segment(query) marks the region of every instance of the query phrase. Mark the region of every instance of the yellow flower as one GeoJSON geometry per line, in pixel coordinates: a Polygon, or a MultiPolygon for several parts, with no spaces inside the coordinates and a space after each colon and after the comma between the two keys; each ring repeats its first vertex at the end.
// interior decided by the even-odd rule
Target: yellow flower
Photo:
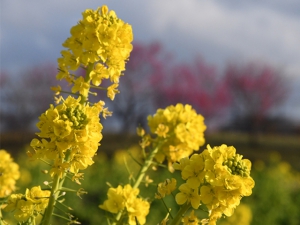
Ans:
{"type": "Polygon", "coordinates": [[[88,94],[90,87],[89,83],[85,82],[83,78],[84,77],[80,77],[74,81],[74,85],[71,90],[73,94],[78,92],[82,95],[84,96],[88,96],[88,94]]]}
{"type": "Polygon", "coordinates": [[[181,171],[181,176],[187,182],[179,187],[180,192],[176,196],[176,202],[180,205],[190,201],[195,210],[200,201],[208,207],[209,215],[209,219],[208,224],[214,225],[219,218],[223,215],[230,216],[233,214],[234,210],[240,203],[241,197],[251,195],[254,185],[254,181],[250,175],[251,163],[248,159],[243,159],[243,155],[236,154],[236,149],[232,146],[223,145],[211,148],[208,144],[207,148],[201,154],[194,154],[189,158],[187,157],[183,158],[178,162],[173,164],[174,169],[181,171]],[[194,206],[192,200],[195,200],[194,206]],[[197,195],[199,191],[201,195],[197,195]]]}
{"type": "Polygon", "coordinates": [[[164,125],[165,124],[159,124],[156,131],[155,132],[157,135],[161,137],[166,138],[166,136],[169,130],[169,127],[164,125]]]}
{"type": "Polygon", "coordinates": [[[21,199],[17,202],[17,208],[14,213],[14,216],[17,221],[22,222],[26,221],[33,215],[34,209],[33,211],[33,206],[32,202],[21,199]]]}
{"type": "Polygon", "coordinates": [[[188,181],[187,182],[187,183],[190,187],[195,189],[199,187],[202,182],[203,184],[206,174],[207,174],[205,170],[204,171],[205,165],[205,160],[201,154],[193,154],[190,159],[189,161],[190,161],[188,165],[185,166],[182,170],[181,174],[183,179],[188,181]]]}
{"type": "Polygon", "coordinates": [[[136,219],[138,222],[138,224],[142,224],[141,225],[146,223],[146,216],[148,215],[149,211],[150,205],[148,202],[143,200],[139,198],[133,198],[127,200],[126,207],[129,217],[128,221],[130,225],[136,225],[136,219]]]}
{"type": "Polygon", "coordinates": [[[123,190],[122,186],[119,185],[117,188],[109,188],[108,193],[107,192],[108,199],[104,201],[103,205],[99,205],[100,208],[110,212],[113,213],[117,213],[122,210],[125,206],[125,202],[123,198],[123,190]]]}
{"type": "Polygon", "coordinates": [[[184,225],[197,225],[199,224],[199,220],[198,220],[197,216],[194,215],[194,210],[192,210],[190,214],[191,215],[184,216],[183,220],[182,221],[184,225]]]}
{"type": "Polygon", "coordinates": [[[99,86],[101,83],[103,79],[108,79],[109,77],[108,71],[106,67],[102,64],[101,63],[97,63],[94,68],[95,69],[91,71],[90,76],[92,80],[92,82],[95,86],[99,86]]]}
{"type": "Polygon", "coordinates": [[[79,170],[83,170],[93,163],[92,159],[98,149],[99,143],[102,138],[102,126],[99,119],[99,115],[103,109],[104,103],[102,102],[97,103],[92,106],[80,104],[80,98],[76,99],[69,96],[64,102],[54,107],[52,104],[49,109],[39,117],[40,121],[37,123],[37,127],[41,130],[37,134],[42,140],[33,139],[30,146],[35,150],[31,154],[33,158],[44,158],[53,161],[54,165],[50,171],[51,176],[58,175],[62,177],[66,170],[76,174],[79,170]]]}
{"type": "Polygon", "coordinates": [[[104,201],[103,205],[99,205],[99,208],[115,214],[123,210],[127,214],[128,218],[128,223],[131,225],[136,225],[136,219],[139,224],[143,225],[146,221],[146,217],[149,212],[150,205],[148,202],[138,198],[139,190],[138,188],[133,188],[128,184],[123,187],[120,185],[116,188],[109,188],[107,195],[108,199],[104,201]]]}
{"type": "Polygon", "coordinates": [[[48,205],[49,197],[51,192],[47,190],[43,191],[40,186],[34,186],[36,187],[32,187],[31,190],[29,190],[27,189],[25,193],[25,197],[27,201],[30,201],[35,205],[34,210],[38,212],[42,212],[47,206],[48,205]]]}
{"type": "Polygon", "coordinates": [[[191,203],[191,204],[194,209],[198,209],[198,208],[200,205],[200,196],[197,189],[192,189],[188,184],[184,183],[179,188],[180,191],[177,195],[176,193],[175,199],[177,203],[177,204],[182,205],[185,203],[191,203]]]}
{"type": "Polygon", "coordinates": [[[164,143],[155,157],[157,161],[162,162],[167,159],[169,166],[173,163],[180,160],[182,158],[190,156],[194,151],[199,149],[199,147],[203,145],[205,141],[204,138],[204,132],[206,128],[204,124],[204,118],[199,114],[189,105],[178,104],[174,106],[170,106],[165,109],[158,109],[155,115],[151,116],[148,116],[148,124],[150,128],[151,133],[158,135],[157,140],[164,140],[164,143]]]}
{"type": "Polygon", "coordinates": [[[205,166],[204,170],[206,174],[203,180],[204,186],[200,187],[201,201],[206,205],[209,210],[210,224],[215,224],[216,222],[222,215],[230,216],[233,214],[234,210],[240,203],[241,198],[244,196],[248,196],[252,193],[252,189],[254,186],[254,181],[250,175],[251,163],[248,159],[242,159],[243,155],[236,154],[236,149],[232,146],[223,145],[211,148],[208,144],[206,151],[205,149],[201,154],[205,160],[205,166]]]}
{"type": "Polygon", "coordinates": [[[171,180],[168,179],[163,182],[158,184],[157,190],[158,194],[155,194],[155,197],[158,199],[164,198],[166,195],[170,195],[172,191],[174,191],[176,189],[176,185],[177,183],[176,179],[172,178],[171,180]]]}
{"type": "Polygon", "coordinates": [[[15,186],[16,182],[19,178],[20,177],[19,166],[14,162],[9,153],[8,153],[3,149],[1,149],[0,152],[0,198],[3,198],[11,194],[16,188],[15,186]]]}
{"type": "Polygon", "coordinates": [[[9,196],[7,204],[5,208],[4,207],[4,211],[14,211],[14,216],[17,221],[21,222],[25,222],[31,217],[36,217],[36,216],[44,211],[48,204],[50,193],[50,191],[45,191],[41,190],[40,186],[36,186],[38,187],[32,187],[31,190],[27,189],[25,195],[21,194],[13,194],[9,196]]]}
{"type": "Polygon", "coordinates": [[[116,94],[120,92],[117,90],[118,84],[114,84],[110,86],[107,88],[107,96],[112,100],[114,100],[116,94]]]}
{"type": "MultiPolygon", "coordinates": [[[[57,79],[65,79],[71,84],[75,84],[71,91],[75,93],[79,92],[82,96],[87,97],[91,81],[96,87],[101,84],[103,79],[109,79],[112,83],[117,84],[122,73],[125,69],[125,64],[132,50],[132,44],[133,36],[131,26],[119,18],[114,11],[109,11],[105,5],[95,10],[87,9],[82,14],[82,18],[77,25],[73,26],[70,31],[71,35],[62,45],[68,50],[61,51],[62,57],[58,59],[59,72],[57,75],[57,79]],[[79,66],[86,68],[88,73],[85,78],[79,78],[75,80],[73,75],[68,71],[73,70],[77,70],[79,66]]],[[[109,89],[108,96],[113,99],[115,93],[118,93],[115,86],[109,89]]]]}
{"type": "Polygon", "coordinates": [[[208,204],[211,203],[212,199],[213,199],[214,195],[212,188],[209,186],[203,186],[200,188],[200,192],[201,200],[204,204],[208,204]]]}

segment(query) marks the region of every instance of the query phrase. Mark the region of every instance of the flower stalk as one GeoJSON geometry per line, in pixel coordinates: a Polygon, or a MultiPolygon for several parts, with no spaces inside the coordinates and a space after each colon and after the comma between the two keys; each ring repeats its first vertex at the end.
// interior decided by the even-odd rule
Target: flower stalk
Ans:
{"type": "Polygon", "coordinates": [[[60,192],[59,190],[62,186],[64,181],[65,175],[65,173],[62,179],[60,179],[59,175],[55,175],[53,179],[53,183],[50,196],[49,199],[48,205],[45,211],[42,221],[41,225],[49,225],[51,222],[51,218],[53,214],[55,205],[60,192]]]}
{"type": "Polygon", "coordinates": [[[186,205],[181,206],[180,210],[179,210],[170,224],[171,225],[179,225],[183,217],[183,216],[191,206],[191,204],[189,203],[184,204],[186,205]]]}
{"type": "Polygon", "coordinates": [[[153,150],[149,155],[145,161],[144,165],[143,166],[140,170],[137,176],[137,178],[133,186],[133,188],[138,188],[140,184],[144,178],[146,174],[147,171],[153,162],[153,160],[158,151],[160,147],[160,145],[157,146],[157,147],[153,149],[153,150]]]}

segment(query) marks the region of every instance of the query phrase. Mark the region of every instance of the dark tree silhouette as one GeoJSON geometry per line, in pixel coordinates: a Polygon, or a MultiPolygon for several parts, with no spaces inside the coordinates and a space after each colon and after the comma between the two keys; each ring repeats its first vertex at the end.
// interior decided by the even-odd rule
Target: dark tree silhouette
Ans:
{"type": "Polygon", "coordinates": [[[11,75],[6,73],[1,73],[1,129],[8,131],[19,131],[17,130],[26,131],[33,128],[33,122],[37,121],[38,117],[41,113],[45,111],[53,101],[53,93],[50,89],[51,86],[54,86],[58,83],[55,78],[57,71],[56,67],[49,64],[45,64],[30,68],[15,75],[11,75]]]}
{"type": "Polygon", "coordinates": [[[120,80],[119,88],[120,94],[116,95],[114,102],[107,101],[110,110],[113,111],[113,119],[118,121],[120,128],[120,132],[136,131],[134,130],[139,124],[145,127],[146,119],[147,115],[153,112],[153,94],[156,90],[156,84],[152,82],[153,77],[158,76],[164,76],[165,67],[168,66],[171,55],[166,52],[163,48],[162,45],[157,42],[149,44],[142,44],[137,42],[132,45],[134,46],[129,60],[126,65],[126,70],[120,80]]]}

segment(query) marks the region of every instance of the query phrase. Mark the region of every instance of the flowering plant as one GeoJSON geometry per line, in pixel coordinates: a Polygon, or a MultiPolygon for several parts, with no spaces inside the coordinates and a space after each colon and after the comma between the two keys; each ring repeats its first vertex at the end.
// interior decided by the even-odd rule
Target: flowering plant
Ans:
{"type": "MultiPolygon", "coordinates": [[[[109,11],[106,5],[94,10],[87,10],[82,13],[83,17],[76,26],[71,27],[71,36],[62,45],[67,49],[60,52],[62,57],[58,59],[58,80],[65,80],[71,85],[71,91],[66,99],[62,97],[61,93],[69,93],[58,86],[52,88],[56,95],[55,100],[56,106],[52,105],[39,117],[37,138],[33,139],[30,144],[31,148],[27,153],[31,160],[37,159],[49,165],[49,173],[52,181],[45,183],[46,187],[36,186],[26,190],[25,194],[12,194],[15,189],[15,180],[19,178],[18,167],[4,150],[0,150],[0,185],[1,209],[7,212],[12,212],[19,224],[34,224],[39,223],[43,225],[51,224],[51,216],[57,216],[66,220],[68,224],[80,224],[69,212],[68,217],[58,214],[55,210],[60,205],[68,207],[64,205],[62,196],[67,192],[75,192],[79,195],[86,193],[82,188],[75,190],[65,187],[65,178],[80,184],[83,177],[82,171],[94,163],[93,158],[96,154],[102,138],[102,126],[99,116],[105,117],[111,115],[102,100],[94,103],[89,101],[89,95],[97,95],[91,90],[96,89],[105,90],[112,101],[118,92],[118,83],[130,54],[132,47],[133,34],[131,26],[118,18],[114,11],[109,11]],[[85,76],[78,76],[73,72],[83,67],[85,71],[85,76]],[[102,86],[105,79],[112,83],[106,87],[102,86]]],[[[136,176],[132,177],[128,183],[108,188],[106,200],[99,205],[100,210],[107,211],[107,221],[111,224],[145,224],[147,215],[151,209],[151,202],[140,194],[140,183],[150,183],[154,181],[148,176],[149,168],[162,166],[172,172],[180,171],[182,180],[173,178],[157,181],[157,191],[151,196],[163,201],[166,208],[166,217],[161,219],[161,224],[215,224],[222,215],[231,216],[243,196],[249,196],[254,186],[254,182],[250,175],[251,162],[238,154],[233,146],[224,145],[212,147],[208,146],[202,153],[195,153],[205,142],[204,133],[206,129],[203,116],[199,114],[189,105],[176,104],[163,109],[158,109],[154,115],[148,117],[149,133],[142,127],[137,128],[137,133],[141,139],[140,143],[142,160],[139,164],[140,168],[136,176]],[[173,195],[177,204],[180,208],[174,212],[164,203],[164,198],[169,195],[173,195]],[[209,218],[200,219],[195,212],[205,206],[207,210],[209,218]]],[[[0,217],[1,224],[7,223],[0,217]]]]}

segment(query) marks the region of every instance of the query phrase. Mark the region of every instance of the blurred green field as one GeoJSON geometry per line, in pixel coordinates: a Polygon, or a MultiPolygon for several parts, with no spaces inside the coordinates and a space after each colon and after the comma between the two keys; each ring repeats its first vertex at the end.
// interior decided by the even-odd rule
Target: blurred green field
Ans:
{"type": "MultiPolygon", "coordinates": [[[[234,145],[238,153],[249,159],[253,162],[252,175],[256,183],[252,196],[243,198],[241,206],[237,208],[236,213],[227,220],[222,220],[217,224],[224,225],[236,224],[241,225],[251,224],[256,225],[300,225],[300,215],[300,138],[295,136],[259,136],[254,140],[245,134],[231,133],[207,134],[206,143],[212,146],[223,144],[234,145]]],[[[107,197],[108,183],[113,187],[130,182],[130,177],[134,177],[140,167],[129,156],[128,151],[139,160],[137,155],[139,138],[134,135],[104,135],[104,137],[93,165],[85,171],[85,178],[80,186],[67,180],[65,186],[76,189],[83,188],[89,193],[80,199],[75,193],[67,193],[65,204],[73,208],[72,214],[83,224],[89,225],[106,224],[105,212],[98,207],[107,197]],[[123,164],[125,159],[127,167],[123,164]]],[[[44,188],[43,181],[50,181],[49,175],[45,175],[41,171],[49,168],[42,162],[30,162],[25,153],[29,143],[32,135],[15,136],[1,136],[1,147],[12,153],[15,159],[21,166],[21,178],[18,182],[19,192],[24,192],[27,186],[29,188],[35,185],[40,185],[44,188]]],[[[159,167],[157,171],[151,171],[149,175],[154,182],[147,186],[141,185],[141,195],[151,202],[151,211],[147,218],[147,225],[157,224],[166,216],[166,211],[161,201],[153,198],[157,184],[167,178],[176,177],[180,181],[180,174],[175,172],[173,174],[159,167]]],[[[166,200],[167,205],[176,211],[176,205],[172,197],[168,196],[166,200]]],[[[67,224],[58,218],[53,224],[67,224]]],[[[206,216],[206,213],[201,211],[201,217],[206,216]]],[[[5,213],[4,217],[9,218],[5,213]]],[[[204,145],[200,151],[206,147],[204,145]]]]}

